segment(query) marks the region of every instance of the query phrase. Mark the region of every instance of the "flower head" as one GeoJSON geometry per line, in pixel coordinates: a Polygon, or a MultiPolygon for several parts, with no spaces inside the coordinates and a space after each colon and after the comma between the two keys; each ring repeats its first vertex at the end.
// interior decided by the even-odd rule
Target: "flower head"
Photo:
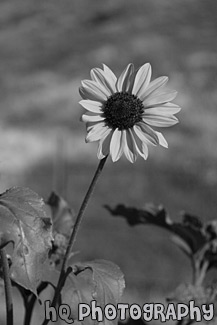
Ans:
{"type": "Polygon", "coordinates": [[[173,115],[180,111],[180,106],[170,103],[176,96],[177,92],[173,90],[165,90],[164,85],[168,82],[168,77],[159,77],[151,82],[151,67],[149,63],[146,63],[135,72],[133,64],[129,64],[122,73],[118,79],[114,74],[107,66],[103,64],[103,69],[95,68],[91,70],[91,80],[84,80],[79,90],[83,99],[79,102],[88,112],[82,115],[82,121],[86,123],[87,127],[87,131],[86,142],[99,141],[98,154],[98,158],[101,159],[110,154],[113,161],[117,161],[123,153],[130,162],[135,162],[139,154],[146,160],[148,156],[148,145],[168,147],[167,142],[162,134],[151,127],[168,127],[176,124],[179,120],[173,115]]]}

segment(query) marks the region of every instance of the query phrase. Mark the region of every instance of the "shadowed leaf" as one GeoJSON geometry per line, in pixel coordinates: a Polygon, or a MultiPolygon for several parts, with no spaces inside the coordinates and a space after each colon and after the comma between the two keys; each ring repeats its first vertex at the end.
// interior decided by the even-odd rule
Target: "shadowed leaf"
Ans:
{"type": "Polygon", "coordinates": [[[75,215],[71,208],[70,208],[68,204],[63,198],[59,196],[54,192],[53,191],[48,199],[47,203],[50,209],[51,215],[53,222],[53,229],[57,232],[62,234],[66,236],[69,236],[74,225],[75,219],[75,215]]]}
{"type": "Polygon", "coordinates": [[[114,216],[123,216],[132,227],[139,224],[148,225],[154,225],[163,228],[167,230],[173,234],[173,241],[187,254],[194,254],[203,247],[203,245],[207,242],[207,238],[204,232],[203,225],[197,217],[186,214],[183,215],[183,222],[173,222],[169,217],[166,211],[163,207],[156,207],[149,204],[144,207],[144,209],[140,209],[129,207],[122,205],[118,205],[113,209],[108,206],[105,206],[108,211],[114,216]]]}
{"type": "Polygon", "coordinates": [[[47,202],[47,207],[46,205],[47,210],[51,217],[53,222],[53,235],[54,239],[52,249],[50,252],[50,257],[57,267],[60,267],[64,254],[65,254],[69,238],[73,228],[75,221],[75,215],[65,200],[57,195],[56,193],[52,192],[47,202]]]}
{"type": "Polygon", "coordinates": [[[45,205],[42,199],[33,191],[27,188],[14,187],[0,195],[0,220],[1,224],[0,237],[0,247],[2,248],[10,242],[13,242],[13,252],[11,257],[12,263],[10,268],[11,278],[20,285],[36,294],[37,294],[36,289],[42,279],[42,272],[43,266],[48,256],[48,252],[51,247],[52,240],[51,221],[47,216],[45,210],[45,205]]]}

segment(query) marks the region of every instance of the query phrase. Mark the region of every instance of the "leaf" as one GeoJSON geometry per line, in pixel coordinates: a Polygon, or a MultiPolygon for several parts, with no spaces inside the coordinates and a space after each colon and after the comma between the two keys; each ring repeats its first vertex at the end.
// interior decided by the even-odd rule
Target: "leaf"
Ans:
{"type": "Polygon", "coordinates": [[[75,221],[75,215],[65,200],[57,195],[56,193],[52,192],[47,202],[47,211],[51,217],[53,222],[53,235],[54,239],[52,249],[49,255],[50,259],[55,263],[56,267],[60,267],[67,248],[69,238],[73,228],[75,221]]]}
{"type": "Polygon", "coordinates": [[[217,239],[217,220],[210,220],[212,221],[208,221],[206,224],[206,232],[208,236],[211,240],[217,239]]]}
{"type": "Polygon", "coordinates": [[[52,263],[48,260],[44,263],[43,269],[42,282],[46,282],[52,286],[53,287],[57,287],[58,282],[60,274],[60,270],[56,269],[52,263]]]}
{"type": "Polygon", "coordinates": [[[129,207],[122,205],[118,205],[116,208],[112,209],[108,206],[105,206],[110,213],[115,216],[119,215],[125,218],[130,225],[134,226],[138,224],[149,225],[154,225],[163,228],[167,230],[177,237],[177,236],[182,240],[175,239],[175,243],[188,254],[194,254],[202,248],[207,241],[207,238],[202,224],[197,217],[186,214],[183,215],[183,222],[173,222],[169,217],[166,211],[163,207],[156,207],[149,204],[144,207],[144,209],[140,209],[129,207]]]}
{"type": "Polygon", "coordinates": [[[71,232],[75,222],[75,214],[64,199],[56,194],[55,192],[52,192],[49,198],[48,199],[47,204],[50,209],[51,216],[53,221],[53,227],[54,231],[55,231],[66,236],[69,236],[71,232]]]}
{"type": "Polygon", "coordinates": [[[192,253],[190,248],[188,244],[180,237],[176,235],[173,235],[171,239],[173,242],[174,243],[185,253],[190,256],[192,253]]]}
{"type": "MultiPolygon", "coordinates": [[[[123,274],[120,270],[118,266],[109,261],[101,260],[97,260],[92,262],[83,263],[73,266],[74,273],[70,274],[66,282],[62,292],[62,299],[63,303],[67,303],[71,306],[72,314],[72,318],[78,319],[78,304],[83,303],[90,304],[92,300],[96,300],[98,306],[99,306],[103,309],[107,304],[111,304],[116,305],[119,301],[123,293],[125,287],[125,283],[123,274]]],[[[94,321],[89,318],[85,318],[82,324],[98,324],[98,322],[94,321]]],[[[113,321],[109,321],[104,319],[103,323],[106,324],[110,323],[117,324],[117,318],[113,321]]]]}
{"type": "Polygon", "coordinates": [[[163,207],[155,207],[155,206],[151,204],[147,204],[143,210],[132,207],[127,207],[123,204],[118,204],[114,209],[110,208],[107,204],[105,207],[112,215],[117,216],[123,216],[131,226],[134,226],[140,224],[155,224],[159,226],[162,226],[166,228],[170,228],[170,225],[172,222],[168,217],[163,207]]]}
{"type": "Polygon", "coordinates": [[[10,242],[13,242],[13,252],[11,257],[12,263],[10,268],[11,278],[20,285],[37,295],[36,289],[42,278],[42,273],[43,266],[48,256],[48,252],[52,245],[52,229],[51,219],[46,215],[44,202],[37,194],[28,188],[14,187],[0,195],[0,221],[1,225],[0,238],[0,249],[10,242]]]}

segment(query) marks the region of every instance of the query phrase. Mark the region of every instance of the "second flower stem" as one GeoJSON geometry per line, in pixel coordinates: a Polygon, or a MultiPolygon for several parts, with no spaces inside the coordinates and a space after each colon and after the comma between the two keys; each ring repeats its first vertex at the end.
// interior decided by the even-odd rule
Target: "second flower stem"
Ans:
{"type": "MultiPolygon", "coordinates": [[[[60,276],[52,303],[52,306],[55,307],[60,294],[61,290],[64,285],[67,271],[66,272],[66,267],[69,256],[76,239],[77,234],[81,224],[84,214],[85,211],[91,196],[96,185],[98,179],[105,164],[107,157],[107,155],[105,158],[101,159],[99,163],[93,178],[85,196],[82,203],[77,216],[68,244],[65,255],[63,259],[60,276]]],[[[42,325],[45,325],[50,321],[45,320],[42,325]]]]}
{"type": "Polygon", "coordinates": [[[7,256],[4,248],[3,247],[0,251],[1,261],[2,265],[4,282],[5,287],[5,291],[6,309],[7,325],[13,325],[13,308],[12,293],[12,289],[10,277],[9,272],[9,268],[7,256]]]}

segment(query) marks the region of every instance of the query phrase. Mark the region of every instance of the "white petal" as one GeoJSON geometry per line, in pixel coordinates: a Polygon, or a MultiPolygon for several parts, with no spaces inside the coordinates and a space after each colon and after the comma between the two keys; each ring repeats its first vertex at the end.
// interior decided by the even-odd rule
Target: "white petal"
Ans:
{"type": "Polygon", "coordinates": [[[152,81],[149,85],[145,90],[146,91],[142,92],[141,91],[140,98],[142,101],[146,98],[154,91],[155,91],[166,84],[168,81],[168,77],[164,76],[162,77],[160,77],[152,81]]]}
{"type": "Polygon", "coordinates": [[[162,115],[163,116],[157,115],[145,114],[143,117],[143,121],[148,124],[152,126],[161,127],[168,127],[174,125],[178,123],[178,119],[176,117],[172,116],[168,116],[162,115]]]}
{"type": "Polygon", "coordinates": [[[133,64],[128,64],[128,65],[122,73],[118,79],[117,84],[117,88],[119,92],[124,91],[122,92],[126,92],[128,89],[130,85],[130,77],[132,74],[134,69],[133,64]]]}
{"type": "Polygon", "coordinates": [[[103,68],[105,73],[107,74],[107,76],[108,74],[114,85],[115,85],[117,81],[117,77],[115,75],[112,71],[107,65],[103,64],[103,68]]]}
{"type": "Polygon", "coordinates": [[[159,139],[159,144],[164,147],[167,148],[168,148],[168,144],[166,140],[162,134],[162,133],[156,131],[156,133],[159,139]]]}
{"type": "Polygon", "coordinates": [[[106,133],[108,129],[108,127],[102,122],[100,122],[91,128],[86,137],[86,142],[92,142],[97,141],[103,138],[106,133]]]}
{"type": "Polygon", "coordinates": [[[140,97],[140,94],[144,92],[148,85],[149,85],[151,77],[151,66],[148,62],[141,67],[140,68],[136,74],[132,91],[132,94],[137,95],[135,96],[140,97]]]}
{"type": "Polygon", "coordinates": [[[78,103],[81,105],[87,110],[91,112],[101,114],[103,113],[102,108],[102,103],[96,101],[88,100],[82,100],[78,103]]]}
{"type": "Polygon", "coordinates": [[[150,106],[162,104],[168,102],[172,100],[176,97],[177,93],[176,91],[172,90],[167,90],[161,91],[157,90],[159,91],[154,92],[143,101],[143,106],[144,104],[145,108],[150,106]]]}
{"type": "Polygon", "coordinates": [[[86,93],[86,92],[83,87],[79,87],[79,93],[81,97],[85,100],[89,98],[88,97],[86,93]]]}
{"type": "Polygon", "coordinates": [[[155,131],[149,126],[143,122],[139,122],[138,124],[133,127],[135,127],[135,131],[136,133],[143,141],[151,143],[152,145],[156,145],[159,144],[158,137],[155,131]]]}
{"type": "Polygon", "coordinates": [[[100,70],[101,69],[95,68],[90,71],[90,75],[92,79],[92,81],[96,82],[101,88],[105,88],[108,92],[109,94],[110,92],[110,91],[105,82],[104,78],[100,72],[100,70]]]}
{"type": "Polygon", "coordinates": [[[136,147],[138,152],[140,156],[144,158],[146,160],[148,157],[148,147],[146,143],[147,141],[144,142],[140,137],[136,134],[135,129],[131,129],[133,134],[136,147]]]}
{"type": "Polygon", "coordinates": [[[98,122],[88,122],[87,121],[86,126],[87,133],[95,126],[100,123],[98,122]]]}
{"type": "Polygon", "coordinates": [[[102,159],[109,154],[110,150],[110,146],[111,138],[113,133],[111,129],[109,128],[102,139],[99,142],[98,151],[97,155],[98,159],[102,159]]]}
{"type": "Polygon", "coordinates": [[[141,156],[146,160],[148,157],[148,148],[147,143],[146,145],[143,141],[142,146],[142,152],[143,154],[140,153],[141,156]]]}
{"type": "Polygon", "coordinates": [[[86,123],[87,122],[94,122],[103,121],[105,118],[103,116],[97,115],[93,115],[83,114],[81,118],[82,121],[86,123]]]}
{"type": "Polygon", "coordinates": [[[108,73],[107,74],[104,70],[97,68],[91,70],[91,75],[92,79],[104,86],[109,91],[110,95],[111,95],[116,92],[116,88],[115,83],[108,73]]]}
{"type": "Polygon", "coordinates": [[[105,99],[111,95],[108,90],[104,86],[100,84],[95,81],[91,80],[85,80],[81,81],[82,86],[86,88],[86,89],[90,89],[96,91],[94,92],[98,92],[103,95],[104,95],[105,99]]]}
{"type": "Polygon", "coordinates": [[[122,131],[121,131],[116,128],[114,132],[113,133],[110,145],[110,151],[111,157],[113,162],[117,161],[119,159],[123,152],[122,143],[122,131]]]}
{"type": "Polygon", "coordinates": [[[132,163],[134,163],[136,160],[138,156],[138,153],[134,138],[133,137],[132,133],[130,129],[126,130],[123,130],[123,147],[124,153],[127,159],[132,163]]]}
{"type": "Polygon", "coordinates": [[[133,129],[135,134],[136,134],[136,135],[140,140],[141,141],[145,143],[148,143],[154,145],[155,147],[157,143],[156,143],[155,139],[154,139],[147,134],[148,133],[143,133],[139,127],[138,125],[134,125],[133,129]]]}
{"type": "Polygon", "coordinates": [[[91,90],[88,86],[88,88],[82,86],[82,87],[79,88],[79,92],[82,98],[84,99],[88,99],[90,100],[103,102],[107,100],[107,98],[102,92],[96,91],[92,89],[91,90]]]}
{"type": "Polygon", "coordinates": [[[157,106],[145,109],[145,113],[156,115],[172,115],[178,113],[181,109],[178,105],[171,103],[167,103],[165,104],[164,104],[157,106]]]}

